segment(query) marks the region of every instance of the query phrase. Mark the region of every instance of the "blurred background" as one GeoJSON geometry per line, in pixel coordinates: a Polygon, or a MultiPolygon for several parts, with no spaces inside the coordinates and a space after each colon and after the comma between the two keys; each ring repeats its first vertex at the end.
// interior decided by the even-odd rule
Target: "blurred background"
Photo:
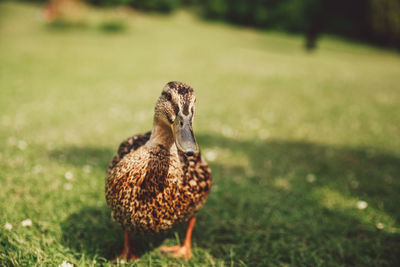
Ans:
{"type": "MultiPolygon", "coordinates": [[[[303,34],[305,38],[305,47],[310,50],[315,49],[318,38],[323,34],[331,34],[345,38],[399,49],[400,45],[400,3],[396,0],[358,0],[349,2],[344,0],[286,0],[282,1],[266,0],[251,1],[239,0],[117,0],[106,1],[98,0],[81,0],[87,4],[100,7],[112,7],[121,6],[134,8],[143,11],[170,13],[182,8],[190,9],[197,15],[206,19],[222,21],[240,25],[263,29],[277,30],[283,32],[303,34]]],[[[68,22],[84,21],[85,14],[81,11],[85,6],[77,1],[50,1],[44,11],[47,19],[68,22]]],[[[103,25],[103,29],[117,29],[117,27],[103,25]]],[[[33,2],[47,2],[37,0],[33,2]]]]}
{"type": "Polygon", "coordinates": [[[400,266],[400,260],[400,66],[400,4],[398,0],[333,1],[329,0],[266,0],[252,1],[230,0],[123,0],[101,1],[54,0],[50,1],[0,1],[0,263],[6,266],[64,265],[89,266],[106,265],[123,247],[123,234],[119,226],[111,221],[104,195],[105,172],[121,141],[130,136],[151,130],[154,105],[164,85],[171,80],[186,82],[194,88],[197,96],[194,130],[199,145],[213,172],[214,185],[207,203],[199,213],[193,239],[194,255],[189,262],[164,258],[157,248],[161,244],[176,244],[184,235],[184,227],[156,237],[134,237],[142,259],[130,266],[348,266],[400,266]]]}

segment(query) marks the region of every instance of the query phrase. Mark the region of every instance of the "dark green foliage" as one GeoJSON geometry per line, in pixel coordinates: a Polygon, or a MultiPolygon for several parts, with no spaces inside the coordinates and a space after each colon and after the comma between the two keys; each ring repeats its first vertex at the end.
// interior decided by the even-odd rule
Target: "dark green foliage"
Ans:
{"type": "Polygon", "coordinates": [[[132,0],[131,2],[130,0],[130,5],[137,8],[151,11],[168,12],[170,12],[179,7],[179,0],[132,0]]]}
{"type": "Polygon", "coordinates": [[[106,6],[127,5],[132,6],[132,7],[148,11],[152,11],[165,12],[167,13],[172,11],[180,6],[180,0],[84,0],[87,2],[91,4],[102,6],[106,6]]]}
{"type": "Polygon", "coordinates": [[[205,0],[204,3],[204,10],[206,17],[212,18],[223,19],[224,19],[226,15],[228,12],[228,4],[223,0],[205,0]]]}
{"type": "Polygon", "coordinates": [[[83,22],[71,22],[66,20],[60,19],[56,19],[58,20],[55,20],[46,24],[45,26],[50,30],[57,31],[62,31],[76,29],[84,29],[88,27],[88,25],[83,22]]]}
{"type": "Polygon", "coordinates": [[[133,0],[82,0],[85,2],[93,5],[100,6],[112,6],[123,5],[127,5],[133,2],[133,0]]]}
{"type": "Polygon", "coordinates": [[[121,32],[125,30],[125,26],[123,22],[122,21],[114,20],[108,20],[110,21],[105,21],[100,24],[99,27],[100,30],[105,32],[114,33],[121,32]]]}
{"type": "Polygon", "coordinates": [[[399,17],[400,11],[400,1],[396,0],[370,0],[371,16],[370,18],[375,37],[379,40],[385,41],[394,46],[399,46],[400,38],[400,21],[399,17]]]}
{"type": "Polygon", "coordinates": [[[386,1],[372,0],[368,1],[362,0],[347,1],[343,0],[260,0],[256,1],[236,0],[204,0],[202,3],[204,16],[208,18],[224,20],[237,24],[255,26],[261,28],[285,30],[283,31],[304,33],[307,40],[307,47],[312,49],[318,36],[322,33],[330,33],[348,38],[366,41],[383,45],[387,45],[399,47],[400,23],[397,18],[400,11],[400,4],[395,0],[384,0],[386,1]]]}

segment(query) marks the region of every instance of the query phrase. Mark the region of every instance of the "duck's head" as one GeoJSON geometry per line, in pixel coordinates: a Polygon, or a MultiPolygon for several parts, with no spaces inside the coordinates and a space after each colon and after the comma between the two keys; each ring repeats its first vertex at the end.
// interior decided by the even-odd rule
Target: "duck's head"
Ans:
{"type": "Polygon", "coordinates": [[[186,84],[174,81],[166,84],[157,102],[155,109],[155,121],[158,123],[162,123],[170,129],[176,145],[179,150],[190,156],[198,153],[198,147],[193,132],[192,124],[195,111],[195,100],[196,100],[193,88],[186,84]]]}

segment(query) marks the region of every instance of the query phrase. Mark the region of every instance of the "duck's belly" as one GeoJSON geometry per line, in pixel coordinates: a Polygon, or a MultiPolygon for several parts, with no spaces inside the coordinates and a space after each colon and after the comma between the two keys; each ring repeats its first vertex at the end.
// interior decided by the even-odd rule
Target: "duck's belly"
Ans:
{"type": "Polygon", "coordinates": [[[174,226],[189,219],[194,216],[197,211],[202,207],[205,202],[209,192],[209,187],[205,188],[193,183],[187,184],[170,183],[164,186],[144,187],[137,186],[130,188],[125,188],[112,197],[107,197],[108,203],[112,211],[113,218],[127,231],[138,233],[154,233],[170,229],[174,226]]]}

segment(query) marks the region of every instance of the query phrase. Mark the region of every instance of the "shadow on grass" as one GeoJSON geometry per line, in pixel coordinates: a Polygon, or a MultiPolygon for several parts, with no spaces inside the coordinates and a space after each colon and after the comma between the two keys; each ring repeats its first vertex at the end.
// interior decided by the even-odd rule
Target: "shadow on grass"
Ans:
{"type": "Polygon", "coordinates": [[[63,242],[75,251],[83,253],[90,256],[99,255],[105,258],[110,259],[116,256],[123,243],[123,232],[111,219],[109,210],[104,206],[100,207],[88,207],[84,208],[78,212],[70,215],[61,225],[63,232],[63,242]]]}
{"type": "MultiPolygon", "coordinates": [[[[245,263],[253,266],[290,264],[299,265],[343,264],[348,265],[395,265],[400,263],[400,238],[398,233],[380,230],[354,207],[330,208],[321,202],[324,196],[319,197],[315,196],[315,189],[327,188],[346,199],[361,199],[368,202],[368,209],[374,209],[388,217],[393,218],[397,227],[400,220],[400,197],[398,193],[400,189],[400,158],[395,155],[372,148],[353,148],[321,145],[312,143],[271,140],[265,142],[236,140],[219,135],[197,135],[200,146],[204,149],[213,149],[217,147],[232,154],[225,162],[217,157],[216,161],[210,164],[213,171],[214,183],[213,190],[205,207],[199,212],[193,240],[195,245],[209,251],[215,258],[228,262],[245,263]],[[245,160],[247,164],[237,164],[229,159],[236,156],[245,160]],[[315,177],[313,183],[307,182],[307,176],[315,177]]],[[[99,255],[107,259],[114,257],[123,248],[122,232],[118,225],[111,221],[108,209],[104,207],[88,207],[70,216],[63,224],[64,238],[73,250],[92,256],[99,255]]],[[[65,164],[81,165],[88,164],[105,171],[115,151],[104,148],[82,148],[72,147],[51,153],[50,157],[65,164]]],[[[166,237],[172,238],[172,232],[164,235],[149,237],[138,237],[136,242],[142,254],[158,246],[166,237]]],[[[180,237],[184,236],[184,227],[179,227],[180,237]]]]}
{"type": "MultiPolygon", "coordinates": [[[[61,225],[63,232],[63,242],[77,252],[84,253],[92,258],[97,255],[108,260],[115,258],[122,250],[124,241],[122,228],[115,222],[111,219],[110,210],[105,205],[100,207],[87,207],[76,213],[71,214],[61,225]]],[[[131,244],[135,247],[137,256],[140,256],[148,251],[152,250],[157,247],[163,242],[165,238],[173,236],[171,232],[168,232],[157,235],[139,235],[132,237],[131,244]]]]}
{"type": "Polygon", "coordinates": [[[326,186],[342,192],[346,191],[351,195],[358,198],[368,198],[373,205],[375,200],[383,204],[382,208],[400,223],[400,207],[396,204],[400,202],[400,195],[395,192],[400,192],[400,157],[374,148],[352,148],[336,146],[322,145],[313,143],[278,140],[272,140],[264,142],[258,141],[239,141],[221,136],[211,135],[200,135],[197,141],[207,147],[213,147],[226,148],[232,152],[245,155],[248,160],[251,174],[234,166],[227,164],[213,164],[217,168],[221,168],[227,172],[232,171],[236,177],[238,171],[248,178],[256,183],[265,182],[266,179],[272,181],[280,177],[293,177],[294,182],[305,184],[307,175],[313,174],[316,178],[315,186],[326,186]]]}

